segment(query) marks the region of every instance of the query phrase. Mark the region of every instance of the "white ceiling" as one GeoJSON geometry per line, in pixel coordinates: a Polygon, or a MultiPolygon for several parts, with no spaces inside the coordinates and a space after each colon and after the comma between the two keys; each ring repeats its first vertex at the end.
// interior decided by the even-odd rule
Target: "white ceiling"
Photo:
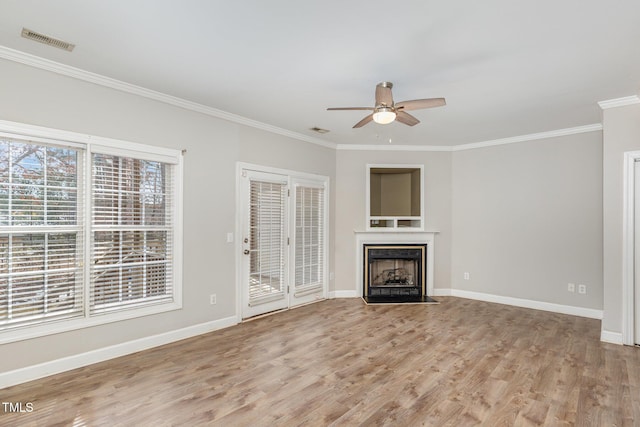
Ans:
{"type": "Polygon", "coordinates": [[[477,142],[601,123],[599,101],[636,95],[640,88],[640,0],[561,0],[516,1],[512,0],[406,0],[395,2],[351,0],[245,0],[231,1],[195,0],[0,0],[0,45],[221,110],[293,132],[341,144],[409,144],[447,146],[477,142]],[[393,81],[395,101],[445,96],[448,106],[414,112],[421,123],[416,126],[369,124],[357,130],[351,127],[367,113],[363,111],[326,111],[326,107],[373,106],[375,85],[382,81],[393,81]],[[77,47],[70,53],[19,37],[23,27],[74,43],[77,47]],[[308,129],[315,126],[331,130],[327,135],[318,135],[308,129]]]}

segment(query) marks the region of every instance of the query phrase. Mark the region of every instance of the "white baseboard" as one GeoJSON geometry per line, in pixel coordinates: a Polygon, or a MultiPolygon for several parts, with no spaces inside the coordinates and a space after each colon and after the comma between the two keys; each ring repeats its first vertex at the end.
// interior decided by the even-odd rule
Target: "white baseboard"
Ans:
{"type": "Polygon", "coordinates": [[[337,290],[339,291],[335,291],[329,292],[329,297],[330,299],[339,298],[356,298],[358,297],[357,292],[356,290],[337,290]]]}
{"type": "Polygon", "coordinates": [[[540,310],[596,319],[603,319],[603,311],[594,309],[585,308],[538,301],[511,297],[489,294],[456,289],[451,289],[451,296],[484,301],[540,310]]]}
{"type": "Polygon", "coordinates": [[[623,345],[623,338],[622,333],[615,332],[603,330],[601,332],[601,341],[613,344],[623,345]]]}
{"type": "MultiPolygon", "coordinates": [[[[483,301],[534,309],[571,315],[602,320],[603,314],[602,310],[592,309],[531,300],[490,294],[456,289],[442,288],[434,288],[432,296],[436,297],[441,296],[452,296],[483,301]]],[[[358,295],[355,290],[342,290],[329,293],[329,298],[354,298],[358,295]]]]}
{"type": "Polygon", "coordinates": [[[0,373],[0,389],[30,381],[118,357],[170,343],[238,324],[236,316],[226,318],[196,325],[111,346],[87,352],[11,371],[0,373]]]}

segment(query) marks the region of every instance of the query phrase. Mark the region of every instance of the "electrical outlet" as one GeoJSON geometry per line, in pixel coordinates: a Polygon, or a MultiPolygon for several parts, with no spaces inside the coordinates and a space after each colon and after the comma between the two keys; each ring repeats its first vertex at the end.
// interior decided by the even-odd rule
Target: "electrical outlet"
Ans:
{"type": "Polygon", "coordinates": [[[216,294],[211,294],[210,297],[210,304],[213,305],[217,304],[217,299],[216,294]]]}
{"type": "Polygon", "coordinates": [[[470,273],[468,272],[464,272],[464,280],[470,280],[470,273]]]}
{"type": "Polygon", "coordinates": [[[568,289],[567,287],[568,292],[570,292],[574,293],[575,291],[575,284],[573,283],[568,283],[568,289]]]}
{"type": "Polygon", "coordinates": [[[579,284],[578,287],[578,293],[581,294],[585,294],[587,293],[587,289],[586,285],[582,284],[579,284]]]}

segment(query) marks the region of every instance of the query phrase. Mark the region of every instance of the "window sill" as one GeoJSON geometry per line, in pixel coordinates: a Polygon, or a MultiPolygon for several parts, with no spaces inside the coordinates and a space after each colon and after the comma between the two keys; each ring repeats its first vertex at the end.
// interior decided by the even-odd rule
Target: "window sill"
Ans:
{"type": "Polygon", "coordinates": [[[87,328],[103,325],[115,322],[133,319],[182,309],[182,303],[172,302],[117,312],[93,315],[91,318],[84,318],[68,319],[37,326],[27,326],[5,331],[0,333],[0,344],[4,344],[26,340],[54,334],[62,333],[87,328]]]}

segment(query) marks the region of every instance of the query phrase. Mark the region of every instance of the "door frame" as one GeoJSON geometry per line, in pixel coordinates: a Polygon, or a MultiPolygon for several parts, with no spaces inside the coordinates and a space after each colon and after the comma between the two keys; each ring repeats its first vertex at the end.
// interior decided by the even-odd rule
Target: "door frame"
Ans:
{"type": "MultiPolygon", "coordinates": [[[[242,292],[244,284],[242,283],[243,231],[243,215],[245,207],[242,196],[242,174],[244,169],[253,171],[288,176],[288,186],[291,192],[292,181],[296,179],[323,182],[325,186],[325,229],[323,245],[324,249],[324,269],[323,273],[324,281],[322,293],[322,299],[326,299],[328,295],[329,273],[329,247],[330,225],[329,205],[330,199],[330,180],[328,176],[266,166],[244,162],[236,162],[236,200],[234,244],[235,258],[236,307],[235,305],[237,322],[240,323],[244,320],[242,316],[242,292]]],[[[287,273],[292,267],[290,259],[296,249],[290,243],[285,257],[287,273]]],[[[287,232],[292,243],[293,241],[292,224],[296,225],[294,220],[289,220],[287,232]]],[[[291,217],[290,213],[295,207],[289,202],[289,210],[286,214],[291,217]]],[[[289,307],[291,307],[291,297],[287,296],[289,307]]],[[[287,274],[289,280],[291,280],[291,275],[287,274]]]]}
{"type": "Polygon", "coordinates": [[[627,345],[635,345],[635,253],[636,241],[635,236],[636,228],[635,224],[636,172],[635,163],[640,160],[640,151],[624,152],[623,187],[623,244],[622,265],[623,265],[622,278],[622,344],[627,345]]]}

